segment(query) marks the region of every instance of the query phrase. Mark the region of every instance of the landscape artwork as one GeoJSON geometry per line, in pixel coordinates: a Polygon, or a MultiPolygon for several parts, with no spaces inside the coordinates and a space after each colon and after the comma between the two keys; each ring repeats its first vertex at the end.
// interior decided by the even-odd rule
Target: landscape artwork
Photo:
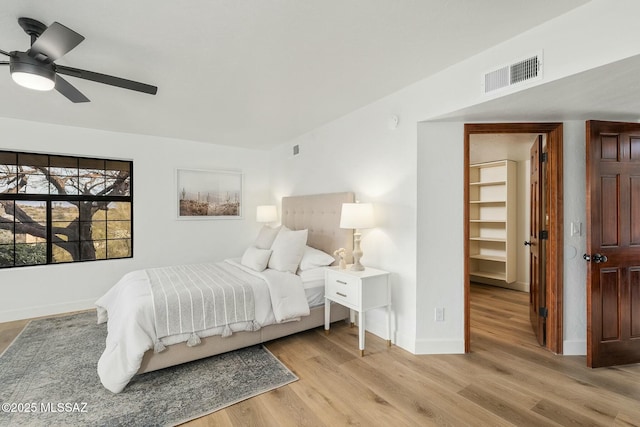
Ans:
{"type": "Polygon", "coordinates": [[[234,171],[222,171],[177,169],[178,214],[178,219],[236,219],[242,217],[242,173],[234,171]]]}

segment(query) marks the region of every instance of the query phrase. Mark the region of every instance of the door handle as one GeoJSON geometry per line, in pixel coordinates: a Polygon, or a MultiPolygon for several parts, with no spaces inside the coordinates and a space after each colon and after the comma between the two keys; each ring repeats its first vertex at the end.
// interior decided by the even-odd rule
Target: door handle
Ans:
{"type": "Polygon", "coordinates": [[[595,263],[603,263],[608,261],[608,259],[606,255],[602,255],[598,253],[597,253],[593,255],[584,254],[583,257],[587,262],[591,262],[592,261],[595,263]]]}
{"type": "Polygon", "coordinates": [[[531,244],[531,241],[524,241],[524,245],[527,246],[531,246],[532,242],[531,244]]]}

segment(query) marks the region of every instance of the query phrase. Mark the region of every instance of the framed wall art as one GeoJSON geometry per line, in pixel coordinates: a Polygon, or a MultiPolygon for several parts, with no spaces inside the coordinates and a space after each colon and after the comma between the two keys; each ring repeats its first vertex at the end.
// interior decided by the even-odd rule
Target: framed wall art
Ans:
{"type": "Polygon", "coordinates": [[[243,174],[239,171],[212,170],[176,169],[177,195],[177,213],[178,219],[241,219],[243,212],[243,196],[242,192],[243,182],[243,174]]]}

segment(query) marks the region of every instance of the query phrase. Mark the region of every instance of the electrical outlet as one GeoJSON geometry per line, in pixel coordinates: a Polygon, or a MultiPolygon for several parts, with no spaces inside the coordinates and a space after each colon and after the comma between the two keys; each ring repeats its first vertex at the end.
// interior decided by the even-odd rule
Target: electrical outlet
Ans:
{"type": "Polygon", "coordinates": [[[438,322],[444,322],[444,308],[442,307],[437,307],[435,310],[435,321],[438,322]]]}

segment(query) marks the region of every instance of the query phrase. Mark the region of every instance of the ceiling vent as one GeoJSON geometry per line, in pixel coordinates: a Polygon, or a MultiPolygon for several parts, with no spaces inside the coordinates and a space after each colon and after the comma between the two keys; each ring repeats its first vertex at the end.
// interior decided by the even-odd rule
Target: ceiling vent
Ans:
{"type": "Polygon", "coordinates": [[[486,94],[505,88],[536,80],[542,79],[542,54],[540,53],[492,71],[485,74],[483,82],[483,92],[486,94]]]}

